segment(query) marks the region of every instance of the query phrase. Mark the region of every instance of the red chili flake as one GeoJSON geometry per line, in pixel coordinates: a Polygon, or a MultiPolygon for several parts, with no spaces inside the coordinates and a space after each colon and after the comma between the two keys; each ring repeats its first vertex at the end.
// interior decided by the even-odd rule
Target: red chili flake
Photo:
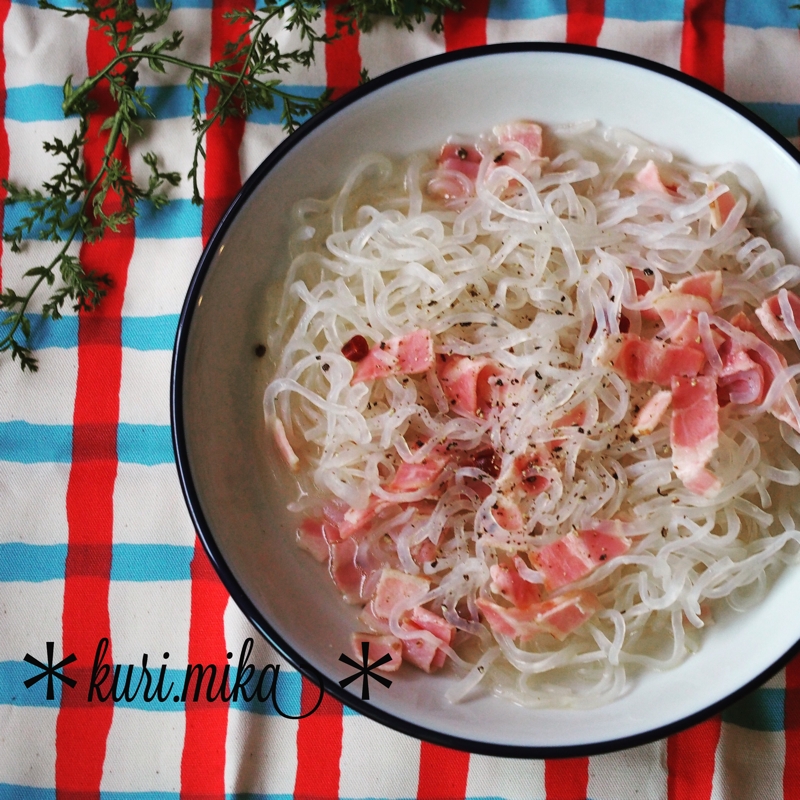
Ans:
{"type": "Polygon", "coordinates": [[[362,360],[366,357],[370,350],[369,345],[364,336],[360,335],[355,335],[344,344],[341,351],[345,358],[353,362],[358,362],[362,360]]]}
{"type": "Polygon", "coordinates": [[[473,462],[475,467],[482,470],[495,479],[499,476],[502,463],[501,458],[493,448],[486,448],[476,453],[473,457],[473,462]]]}
{"type": "Polygon", "coordinates": [[[628,332],[630,328],[630,321],[623,313],[619,319],[619,326],[620,332],[624,334],[628,332]]]}

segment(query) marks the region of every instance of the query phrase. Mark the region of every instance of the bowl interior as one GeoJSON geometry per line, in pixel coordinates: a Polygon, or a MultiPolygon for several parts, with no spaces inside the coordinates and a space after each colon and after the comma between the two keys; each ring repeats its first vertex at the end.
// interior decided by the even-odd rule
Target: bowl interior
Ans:
{"type": "MultiPolygon", "coordinates": [[[[288,652],[336,682],[352,672],[337,660],[348,648],[356,611],[342,603],[324,568],[295,546],[293,525],[284,507],[293,490],[264,426],[261,401],[270,366],[254,355],[254,347],[265,339],[266,304],[279,296],[288,261],[289,211],[297,199],[331,195],[357,157],[371,151],[399,156],[438,145],[453,133],[478,134],[501,122],[527,117],[549,125],[595,118],[605,125],[624,127],[701,165],[742,162],[757,172],[765,188],[767,204],[783,216],[772,237],[795,260],[800,252],[800,227],[789,224],[800,203],[800,166],[787,149],[721,99],[633,59],[618,60],[599,53],[525,47],[442,59],[432,64],[414,65],[375,82],[350,102],[319,119],[271,156],[252,178],[204,257],[189,297],[178,345],[176,431],[186,450],[178,459],[201,533],[218,552],[218,569],[249,616],[272,633],[288,652]]],[[[800,639],[800,617],[790,611],[800,605],[800,579],[792,569],[785,571],[764,602],[744,615],[730,615],[707,632],[701,651],[674,671],[652,672],[636,679],[625,696],[608,706],[586,711],[529,710],[485,696],[451,706],[443,696],[452,679],[446,671],[430,677],[405,666],[388,691],[373,682],[369,705],[360,702],[360,680],[344,690],[357,706],[397,727],[422,726],[443,742],[449,736],[470,741],[475,751],[513,753],[496,747],[525,747],[543,755],[555,747],[595,751],[645,740],[726,698],[765,672],[800,639]]]]}

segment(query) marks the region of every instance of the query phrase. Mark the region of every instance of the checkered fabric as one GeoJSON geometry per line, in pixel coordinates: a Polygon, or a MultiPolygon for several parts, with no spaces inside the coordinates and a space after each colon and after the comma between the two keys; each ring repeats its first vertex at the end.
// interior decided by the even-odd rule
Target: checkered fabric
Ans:
{"type": "MultiPolygon", "coordinates": [[[[76,244],[86,262],[113,276],[114,285],[98,311],[46,325],[34,319],[33,342],[41,362],[38,375],[24,374],[6,356],[0,359],[0,800],[230,798],[518,798],[522,800],[700,800],[800,798],[800,660],[716,718],[671,738],[615,754],[561,761],[507,760],[449,751],[391,731],[326,699],[316,713],[299,721],[279,715],[271,705],[238,698],[225,702],[193,702],[170,687],[181,686],[187,663],[235,666],[247,637],[255,638],[250,664],[280,665],[279,706],[288,715],[297,716],[315,700],[316,692],[256,633],[227,595],[196,539],[180,490],[170,442],[168,399],[172,344],[183,298],[205,240],[243,180],[284,136],[276,114],[258,112],[245,123],[233,121],[210,132],[203,183],[207,201],[202,210],[190,203],[187,183],[174,190],[172,203],[158,214],[145,207],[135,223],[95,244],[76,244]],[[50,700],[47,679],[25,686],[40,670],[25,655],[48,664],[47,641],[53,643],[51,664],[76,654],[62,672],[85,688],[75,692],[56,678],[50,700]],[[127,700],[124,665],[117,679],[118,703],[108,696],[113,674],[103,675],[102,664],[136,665],[127,690],[132,696],[146,652],[151,685],[127,700]],[[90,703],[84,689],[95,680],[98,692],[90,703]]],[[[782,0],[469,0],[465,14],[448,16],[442,36],[423,28],[410,35],[381,22],[370,34],[348,36],[326,47],[311,70],[288,73],[286,83],[314,92],[331,85],[340,93],[356,85],[363,67],[373,76],[421,57],[467,46],[516,40],[568,41],[635,53],[688,72],[731,94],[797,144],[800,109],[800,14],[782,0]]],[[[39,142],[69,134],[77,123],[61,115],[61,85],[68,74],[79,80],[105,63],[108,46],[83,20],[37,9],[34,0],[0,0],[0,174],[29,187],[49,177],[54,165],[39,142]]],[[[187,170],[191,151],[190,99],[181,74],[141,74],[158,117],[128,157],[138,172],[143,150],[154,150],[171,169],[187,170]]],[[[176,0],[168,25],[184,30],[190,57],[207,63],[219,58],[230,30],[224,16],[233,0],[176,0]]],[[[2,249],[0,282],[19,289],[24,271],[55,253],[54,245],[30,238],[22,255],[2,249]]],[[[0,212],[8,231],[26,210],[14,205],[0,212]]],[[[98,160],[96,120],[86,159],[98,160]]],[[[335,15],[329,9],[319,24],[333,30],[335,15]]]]}

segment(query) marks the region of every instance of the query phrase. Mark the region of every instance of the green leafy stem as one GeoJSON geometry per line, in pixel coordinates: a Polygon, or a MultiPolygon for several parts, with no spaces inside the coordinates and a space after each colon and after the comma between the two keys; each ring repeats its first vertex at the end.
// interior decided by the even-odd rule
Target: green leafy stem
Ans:
{"type": "Polygon", "coordinates": [[[24,370],[36,371],[39,367],[30,345],[31,330],[30,307],[35,294],[43,284],[53,288],[59,276],[61,280],[42,307],[42,318],[58,320],[67,301],[77,310],[94,310],[110,285],[110,277],[87,270],[72,250],[77,241],[94,242],[134,220],[139,202],[148,201],[157,209],[169,202],[164,189],[179,184],[181,174],[160,170],[157,156],[149,152],[142,157],[150,172],[146,186],[138,185],[125,161],[117,155],[120,143],[127,148],[132,139],[146,136],[140,120],[156,116],[138,80],[141,68],[165,74],[168,67],[188,71],[186,83],[192,93],[192,127],[195,139],[192,163],[187,176],[192,182],[192,201],[203,203],[198,178],[206,136],[211,126],[233,117],[247,118],[256,109],[273,110],[279,103],[283,128],[289,133],[329,102],[329,91],[310,98],[287,91],[278,76],[296,65],[308,68],[314,61],[317,46],[336,39],[342,29],[369,31],[380,16],[391,16],[396,27],[409,30],[433,16],[432,29],[441,31],[444,12],[461,10],[460,0],[413,0],[409,4],[388,0],[355,0],[337,5],[339,31],[332,36],[315,31],[324,6],[313,0],[265,1],[256,10],[242,9],[228,13],[232,34],[220,60],[210,65],[195,63],[175,55],[185,41],[180,30],[142,45],[144,38],[157,33],[169,19],[171,2],[155,0],[154,12],[145,15],[133,0],[82,0],[77,8],[63,9],[41,0],[38,5],[67,17],[84,16],[105,34],[115,54],[102,68],[75,87],[70,76],[63,85],[63,113],[78,116],[78,129],[67,142],[57,138],[43,144],[44,150],[59,160],[57,173],[38,190],[23,189],[5,180],[6,204],[26,203],[30,210],[3,239],[19,254],[36,227],[39,239],[60,245],[50,261],[27,270],[23,277],[31,280],[23,294],[7,288],[0,295],[0,312],[4,312],[0,353],[8,351],[24,370]],[[96,174],[88,174],[83,155],[87,141],[91,114],[99,112],[95,95],[104,86],[115,107],[99,127],[109,135],[96,174]],[[277,20],[283,31],[296,32],[300,45],[285,51],[271,31],[270,23],[277,20]],[[213,108],[205,109],[205,96],[212,98],[213,108]]]}

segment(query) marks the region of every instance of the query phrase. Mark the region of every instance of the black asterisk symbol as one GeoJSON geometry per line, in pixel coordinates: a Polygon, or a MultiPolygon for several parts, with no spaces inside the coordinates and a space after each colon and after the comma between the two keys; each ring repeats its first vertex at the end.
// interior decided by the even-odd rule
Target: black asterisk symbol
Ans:
{"type": "Polygon", "coordinates": [[[340,655],[339,660],[357,669],[356,673],[345,679],[338,682],[342,689],[363,675],[362,690],[361,696],[363,700],[369,700],[369,686],[368,681],[370,677],[376,680],[387,688],[391,686],[392,681],[378,674],[373,674],[373,670],[392,660],[391,654],[387,653],[383,656],[371,664],[369,662],[369,642],[362,640],[362,663],[360,664],[343,653],[340,655]]]}
{"type": "Polygon", "coordinates": [[[53,677],[57,678],[72,688],[76,685],[77,681],[68,677],[56,671],[77,660],[75,655],[71,654],[55,665],[53,664],[54,652],[54,642],[51,641],[46,643],[47,651],[47,664],[42,663],[37,659],[26,653],[23,660],[40,668],[42,672],[34,677],[24,681],[25,688],[29,688],[46,676],[48,680],[46,697],[49,701],[54,699],[54,690],[53,677]]]}

